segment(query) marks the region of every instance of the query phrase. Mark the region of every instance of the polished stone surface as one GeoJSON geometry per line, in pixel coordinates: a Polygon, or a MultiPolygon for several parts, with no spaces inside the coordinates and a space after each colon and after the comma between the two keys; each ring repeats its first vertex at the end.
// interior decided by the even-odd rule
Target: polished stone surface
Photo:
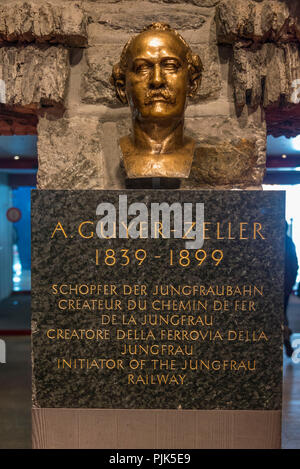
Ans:
{"type": "Polygon", "coordinates": [[[40,407],[154,408],[273,410],[281,408],[282,353],[281,345],[284,215],[284,192],[170,191],[126,191],[128,202],[204,203],[205,221],[212,239],[205,240],[203,248],[208,255],[200,267],[196,261],[194,249],[189,251],[190,266],[179,265],[180,250],[185,250],[185,239],[120,239],[102,240],[95,236],[89,239],[78,236],[78,227],[82,221],[94,222],[83,226],[82,232],[87,237],[100,217],[96,215],[96,206],[103,201],[117,203],[120,191],[34,191],[32,198],[32,237],[33,249],[32,281],[33,291],[32,306],[34,361],[34,405],[40,407]],[[151,293],[156,285],[196,285],[205,287],[202,296],[197,293],[193,296],[164,296],[158,300],[201,300],[208,310],[175,310],[153,311],[151,293]],[[53,295],[50,288],[54,284],[115,285],[118,295],[53,295]],[[192,347],[192,355],[121,355],[125,344],[130,345],[167,345],[192,347]],[[58,299],[120,299],[122,310],[117,310],[59,309],[58,299]],[[92,330],[109,329],[110,340],[49,339],[46,334],[49,329],[92,330]],[[167,315],[190,316],[211,319],[212,325],[191,324],[154,326],[149,324],[142,326],[141,319],[147,313],[166,318],[167,315]],[[216,295],[216,286],[248,287],[263,289],[263,295],[216,295]],[[237,239],[242,224],[244,238],[254,222],[262,225],[261,232],[266,239],[237,239]],[[148,302],[146,311],[132,311],[133,322],[127,325],[131,312],[127,310],[126,299],[144,300],[148,302]],[[148,294],[124,297],[120,294],[124,284],[145,286],[148,294]],[[124,369],[99,369],[100,359],[123,360],[124,369]],[[115,340],[116,330],[136,329],[139,339],[115,340]],[[160,340],[161,328],[179,332],[178,340],[160,340]],[[197,340],[180,340],[181,330],[202,332],[197,340]],[[114,265],[104,265],[104,252],[112,248],[116,253],[114,265]],[[116,324],[108,326],[101,324],[102,314],[116,315],[116,324]],[[130,369],[129,360],[142,360],[146,363],[141,371],[130,369]],[[214,250],[222,250],[224,257],[218,266],[211,256],[214,250]],[[230,239],[217,239],[216,222],[220,222],[219,238],[225,237],[229,222],[232,228],[230,239]],[[135,254],[138,249],[147,250],[147,256],[140,266],[135,254]],[[198,369],[183,371],[185,360],[198,363],[198,369]],[[50,238],[59,220],[68,238],[59,230],[50,238]],[[226,308],[217,309],[218,303],[213,307],[213,301],[228,301],[226,308]],[[238,340],[228,340],[236,334],[227,331],[244,331],[238,340]],[[157,375],[166,377],[169,384],[157,384],[157,375]],[[159,369],[153,369],[153,359],[161,360],[159,369]],[[99,266],[95,265],[95,249],[99,249],[99,266]],[[147,384],[146,375],[152,375],[155,384],[147,384]],[[154,337],[142,338],[141,330],[146,337],[150,329],[154,337]],[[173,250],[173,265],[170,265],[170,250],[173,250]],[[62,367],[63,359],[73,367],[62,367]],[[255,302],[252,311],[248,306],[250,300],[255,302]],[[181,375],[185,375],[183,384],[175,384],[181,381],[181,375]],[[243,311],[240,300],[246,300],[243,311]],[[84,359],[81,370],[79,359],[84,359]],[[240,302],[235,310],[235,300],[240,302]],[[171,360],[176,360],[172,370],[171,360]],[[262,338],[262,331],[267,339],[262,338]]]}

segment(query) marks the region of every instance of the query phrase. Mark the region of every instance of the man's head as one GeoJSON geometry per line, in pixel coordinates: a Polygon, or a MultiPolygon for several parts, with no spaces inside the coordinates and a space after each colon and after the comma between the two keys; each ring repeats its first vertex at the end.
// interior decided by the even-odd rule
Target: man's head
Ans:
{"type": "Polygon", "coordinates": [[[113,67],[112,79],[118,99],[124,104],[129,103],[134,117],[140,120],[156,121],[162,119],[177,119],[183,116],[187,96],[194,96],[198,87],[201,78],[202,64],[198,55],[193,55],[191,49],[182,37],[174,30],[164,23],[153,23],[142,32],[128,41],[121,54],[120,62],[113,67]]]}

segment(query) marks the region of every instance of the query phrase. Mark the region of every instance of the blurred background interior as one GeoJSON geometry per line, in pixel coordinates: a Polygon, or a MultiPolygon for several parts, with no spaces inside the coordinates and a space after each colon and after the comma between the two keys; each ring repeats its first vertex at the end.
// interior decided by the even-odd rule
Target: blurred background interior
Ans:
{"type": "MultiPolygon", "coordinates": [[[[15,135],[11,136],[0,136],[0,338],[6,341],[6,363],[0,363],[0,448],[31,448],[31,380],[30,357],[30,268],[30,191],[36,187],[37,161],[37,135],[15,135]]],[[[300,257],[300,135],[296,138],[278,138],[268,137],[267,157],[267,170],[263,186],[264,190],[286,190],[286,219],[288,223],[288,235],[292,238],[295,245],[299,264],[300,257]]],[[[282,443],[282,448],[300,448],[300,364],[284,355],[284,385],[282,443]]],[[[300,339],[300,269],[290,298],[288,309],[289,325],[292,331],[291,344],[300,339]]]]}

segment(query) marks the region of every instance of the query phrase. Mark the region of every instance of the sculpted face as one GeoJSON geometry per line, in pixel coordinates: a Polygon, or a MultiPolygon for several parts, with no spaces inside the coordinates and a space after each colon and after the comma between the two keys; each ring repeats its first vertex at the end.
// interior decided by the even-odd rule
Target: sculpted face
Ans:
{"type": "Polygon", "coordinates": [[[173,33],[166,31],[147,31],[137,36],[133,41],[128,51],[128,66],[126,72],[126,85],[125,92],[134,118],[140,121],[146,120],[156,122],[162,120],[177,120],[183,117],[189,85],[185,46],[173,33]]]}
{"type": "Polygon", "coordinates": [[[121,54],[120,61],[114,65],[112,73],[111,82],[115,87],[116,95],[121,103],[130,105],[133,122],[131,134],[120,138],[119,142],[121,153],[120,166],[125,169],[126,179],[153,178],[187,178],[190,174],[193,158],[195,142],[191,137],[184,135],[184,113],[186,105],[187,96],[194,97],[201,80],[202,64],[199,56],[193,53],[186,41],[173,29],[165,23],[153,23],[145,28],[143,32],[132,38],[126,43],[121,54]]]}

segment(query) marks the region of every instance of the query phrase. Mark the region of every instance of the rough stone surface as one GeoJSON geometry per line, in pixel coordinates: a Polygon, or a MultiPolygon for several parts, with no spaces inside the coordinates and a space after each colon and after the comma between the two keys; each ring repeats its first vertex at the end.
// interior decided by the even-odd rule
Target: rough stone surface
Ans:
{"type": "Polygon", "coordinates": [[[206,23],[206,18],[213,13],[200,12],[198,7],[193,5],[185,6],[187,5],[177,5],[172,8],[168,5],[162,4],[158,4],[154,7],[153,3],[144,1],[130,2],[111,4],[108,3],[104,9],[102,4],[93,4],[89,7],[87,4],[85,7],[89,22],[95,22],[100,24],[112,31],[126,31],[132,33],[139,32],[146,26],[153,22],[165,22],[170,24],[173,28],[181,30],[194,29],[199,29],[206,23]]]}
{"type": "Polygon", "coordinates": [[[223,0],[217,7],[217,12],[216,16],[219,42],[233,43],[240,39],[248,39],[255,42],[276,41],[287,41],[299,39],[300,35],[300,7],[299,3],[292,0],[283,1],[273,0],[265,0],[261,2],[233,0],[223,0]]]}
{"type": "MultiPolygon", "coordinates": [[[[151,2],[156,3],[179,4],[190,6],[190,5],[194,5],[200,7],[212,7],[218,4],[221,0],[148,0],[151,2]]],[[[100,4],[122,3],[133,4],[135,1],[137,4],[137,0],[82,0],[85,4],[89,3],[100,4]]],[[[68,0],[71,1],[77,1],[75,0],[68,0]]],[[[56,0],[51,0],[54,1],[56,0]]]]}
{"type": "Polygon", "coordinates": [[[210,7],[214,6],[220,2],[220,0],[149,0],[154,2],[161,3],[180,4],[190,4],[195,5],[201,7],[210,7]]]}
{"type": "Polygon", "coordinates": [[[26,47],[4,47],[0,48],[0,67],[1,77],[5,84],[5,92],[4,103],[8,106],[19,106],[31,108],[38,108],[44,106],[51,106],[56,105],[63,106],[66,90],[69,68],[69,55],[68,50],[61,46],[57,47],[39,47],[30,45],[26,47]]]}
{"type": "Polygon", "coordinates": [[[271,43],[267,43],[256,49],[244,47],[242,43],[234,46],[233,72],[233,81],[237,106],[243,106],[248,103],[251,106],[256,107],[261,104],[265,107],[275,105],[280,106],[294,102],[293,91],[293,82],[300,77],[300,50],[298,44],[293,43],[276,45],[271,43]]]}
{"type": "Polygon", "coordinates": [[[199,144],[195,154],[192,173],[198,186],[211,188],[223,186],[240,187],[257,186],[262,183],[263,176],[263,172],[258,173],[255,170],[258,158],[256,146],[256,139],[237,138],[230,140],[226,140],[216,137],[204,139],[199,144]]]}
{"type": "Polygon", "coordinates": [[[110,106],[119,107],[120,105],[115,96],[115,91],[110,83],[110,79],[113,65],[119,61],[120,55],[122,50],[122,46],[112,45],[102,45],[89,48],[86,53],[87,67],[82,79],[82,86],[81,93],[83,102],[91,104],[100,103],[106,104],[110,106]],[[101,54],[99,53],[101,49],[101,54]]]}
{"type": "Polygon", "coordinates": [[[85,44],[87,39],[86,26],[86,20],[82,9],[79,2],[69,2],[63,1],[58,4],[54,4],[48,1],[41,2],[36,0],[20,1],[19,0],[10,2],[0,6],[0,42],[36,42],[43,43],[47,42],[58,43],[62,43],[74,46],[81,46],[85,44]]]}
{"type": "Polygon", "coordinates": [[[217,117],[198,118],[187,119],[187,133],[197,140],[197,148],[194,160],[194,171],[195,176],[199,182],[199,187],[217,188],[234,187],[238,188],[257,187],[259,188],[262,183],[265,171],[266,155],[266,128],[264,123],[254,122],[237,121],[234,117],[217,117]]]}
{"type": "Polygon", "coordinates": [[[222,85],[221,75],[219,61],[218,53],[218,49],[216,45],[198,45],[193,47],[193,52],[197,53],[200,57],[202,61],[203,65],[203,71],[201,84],[193,101],[199,102],[208,98],[216,98],[219,96],[222,85]]]}
{"type": "MultiPolygon", "coordinates": [[[[154,3],[160,3],[181,4],[194,5],[202,7],[210,7],[214,6],[220,2],[220,0],[148,0],[154,3]]],[[[125,2],[132,3],[137,0],[89,0],[90,2],[97,3],[116,3],[125,2]]]]}
{"type": "Polygon", "coordinates": [[[294,82],[300,78],[300,51],[299,44],[293,43],[281,45],[280,47],[275,47],[269,46],[269,49],[267,53],[267,75],[264,99],[264,107],[275,104],[279,105],[295,103],[295,93],[294,82]]]}
{"type": "Polygon", "coordinates": [[[99,136],[98,119],[90,117],[74,117],[70,119],[65,118],[56,120],[40,119],[38,127],[38,146],[39,164],[38,185],[40,189],[102,189],[103,159],[101,145],[101,134],[99,136]]]}

